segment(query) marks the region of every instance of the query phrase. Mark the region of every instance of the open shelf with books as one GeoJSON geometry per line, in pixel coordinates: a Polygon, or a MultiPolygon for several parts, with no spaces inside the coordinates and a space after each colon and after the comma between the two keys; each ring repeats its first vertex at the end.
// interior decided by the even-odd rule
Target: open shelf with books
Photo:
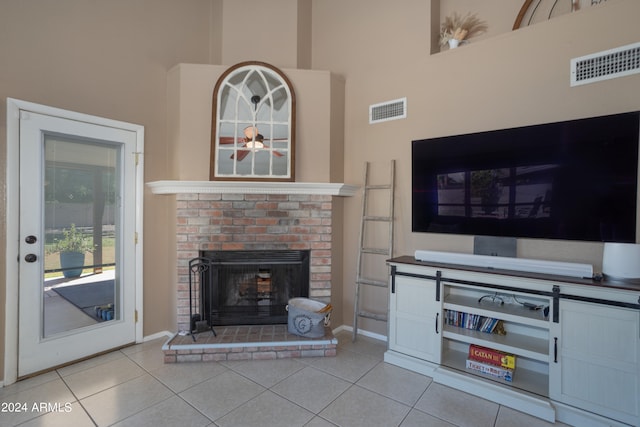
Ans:
{"type": "Polygon", "coordinates": [[[550,302],[548,298],[534,298],[530,295],[508,291],[497,291],[485,288],[473,288],[469,286],[450,284],[444,281],[445,290],[444,308],[464,312],[472,309],[471,313],[487,317],[497,317],[506,321],[516,321],[521,323],[522,319],[526,319],[527,323],[543,328],[548,326],[548,320],[544,308],[549,306],[550,302]]]}
{"type": "Polygon", "coordinates": [[[443,353],[443,366],[475,376],[484,380],[498,383],[524,391],[545,397],[549,397],[549,384],[548,365],[541,362],[534,361],[521,357],[517,358],[516,367],[513,371],[511,382],[503,379],[471,369],[467,368],[467,360],[469,360],[468,349],[469,346],[458,342],[451,341],[444,344],[443,353]]]}
{"type": "Polygon", "coordinates": [[[549,309],[551,302],[549,297],[510,290],[499,290],[489,287],[482,287],[480,283],[472,285],[443,281],[443,350],[442,365],[525,390],[548,397],[549,330],[549,309]],[[482,360],[469,361],[470,348],[482,348],[511,355],[518,360],[517,366],[510,368],[479,365],[482,360]]]}
{"type": "Polygon", "coordinates": [[[456,327],[445,325],[443,331],[443,338],[487,347],[544,362],[548,362],[549,358],[549,342],[543,338],[537,338],[512,332],[506,335],[488,334],[456,327]]]}

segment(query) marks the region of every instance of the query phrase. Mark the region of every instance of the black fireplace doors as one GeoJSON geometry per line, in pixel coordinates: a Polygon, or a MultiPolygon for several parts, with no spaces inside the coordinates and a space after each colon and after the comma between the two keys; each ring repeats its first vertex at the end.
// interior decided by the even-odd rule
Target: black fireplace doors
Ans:
{"type": "Polygon", "coordinates": [[[287,324],[286,306],[290,298],[299,297],[308,297],[309,287],[310,255],[309,251],[285,250],[262,250],[258,251],[201,251],[201,257],[211,260],[212,274],[204,275],[202,279],[201,305],[204,318],[211,325],[236,325],[287,324]]]}

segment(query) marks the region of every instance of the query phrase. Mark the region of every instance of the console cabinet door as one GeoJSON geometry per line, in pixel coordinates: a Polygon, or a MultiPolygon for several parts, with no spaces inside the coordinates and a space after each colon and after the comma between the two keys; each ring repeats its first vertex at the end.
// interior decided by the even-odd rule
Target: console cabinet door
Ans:
{"type": "Polygon", "coordinates": [[[640,314],[638,310],[584,302],[577,302],[562,299],[560,303],[559,323],[552,325],[550,372],[550,397],[555,400],[634,425],[640,425],[640,384],[639,380],[640,372],[640,314]]]}
{"type": "Polygon", "coordinates": [[[437,284],[435,280],[398,275],[395,275],[395,284],[390,295],[390,301],[389,348],[394,351],[439,364],[441,357],[441,333],[442,323],[440,314],[441,308],[441,302],[436,300],[436,288],[437,284]]]}

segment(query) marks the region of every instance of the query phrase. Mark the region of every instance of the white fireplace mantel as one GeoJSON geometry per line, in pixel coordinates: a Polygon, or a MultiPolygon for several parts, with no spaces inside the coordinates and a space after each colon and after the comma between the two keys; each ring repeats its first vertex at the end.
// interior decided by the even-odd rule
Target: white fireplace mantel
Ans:
{"type": "Polygon", "coordinates": [[[360,187],[343,183],[321,183],[299,182],[268,182],[258,181],[254,182],[244,181],[195,181],[173,180],[162,180],[145,183],[151,190],[153,194],[174,194],[197,193],[228,194],[294,194],[344,196],[353,196],[360,187]]]}

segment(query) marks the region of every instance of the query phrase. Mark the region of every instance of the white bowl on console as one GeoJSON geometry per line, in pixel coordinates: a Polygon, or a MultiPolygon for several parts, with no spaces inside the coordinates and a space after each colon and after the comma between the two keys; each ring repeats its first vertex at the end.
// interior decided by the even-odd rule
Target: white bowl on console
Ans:
{"type": "Polygon", "coordinates": [[[607,277],[615,279],[640,279],[640,244],[622,243],[612,243],[608,242],[604,244],[603,263],[603,274],[607,277]]]}

